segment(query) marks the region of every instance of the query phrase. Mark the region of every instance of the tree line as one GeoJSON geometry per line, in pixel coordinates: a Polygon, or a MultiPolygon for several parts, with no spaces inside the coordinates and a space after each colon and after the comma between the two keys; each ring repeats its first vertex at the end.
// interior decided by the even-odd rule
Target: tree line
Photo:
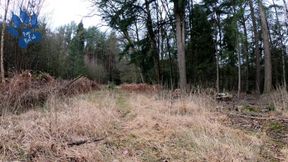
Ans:
{"type": "Polygon", "coordinates": [[[285,0],[279,1],[274,0],[270,1],[259,0],[255,1],[249,0],[237,0],[233,1],[225,0],[203,0],[199,2],[192,0],[173,0],[169,1],[157,0],[139,0],[125,1],[113,0],[109,1],[105,0],[93,0],[90,2],[99,8],[100,13],[109,26],[118,32],[128,55],[133,63],[138,67],[144,81],[150,81],[158,83],[166,83],[172,85],[179,83],[180,88],[183,89],[190,85],[216,86],[217,91],[228,90],[235,90],[248,92],[254,90],[258,93],[271,91],[273,87],[281,85],[286,87],[286,66],[287,58],[286,54],[287,36],[287,5],[285,0]]]}
{"type": "Polygon", "coordinates": [[[286,0],[259,0],[255,1],[249,0],[203,0],[199,1],[191,0],[174,0],[168,1],[156,0],[89,0],[96,10],[111,29],[111,32],[103,32],[96,27],[84,28],[82,21],[78,24],[73,23],[60,27],[55,31],[49,30],[43,20],[40,29],[43,35],[43,40],[38,44],[34,44],[25,50],[17,48],[17,42],[7,34],[5,34],[4,51],[4,65],[7,76],[9,71],[20,71],[24,69],[29,69],[48,72],[57,77],[64,78],[72,78],[79,75],[84,75],[103,83],[141,82],[164,85],[172,88],[179,87],[183,90],[192,86],[215,87],[218,92],[225,90],[238,90],[239,93],[255,91],[258,93],[271,91],[276,86],[286,86],[287,80],[287,56],[288,12],[286,0]]]}

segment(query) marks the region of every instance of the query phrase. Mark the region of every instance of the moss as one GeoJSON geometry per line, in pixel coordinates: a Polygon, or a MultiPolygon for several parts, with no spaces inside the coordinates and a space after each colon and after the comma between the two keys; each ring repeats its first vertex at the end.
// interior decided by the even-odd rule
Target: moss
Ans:
{"type": "Polygon", "coordinates": [[[278,132],[278,133],[285,129],[285,127],[282,123],[278,122],[271,122],[269,125],[269,130],[274,132],[278,132]]]}
{"type": "Polygon", "coordinates": [[[259,108],[250,106],[251,105],[246,105],[245,107],[244,105],[243,111],[246,112],[259,112],[259,108]]]}

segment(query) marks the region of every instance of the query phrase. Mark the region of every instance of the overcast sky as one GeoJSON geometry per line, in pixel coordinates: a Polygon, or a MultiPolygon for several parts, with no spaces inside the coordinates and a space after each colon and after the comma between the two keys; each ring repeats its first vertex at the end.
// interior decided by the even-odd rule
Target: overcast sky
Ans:
{"type": "Polygon", "coordinates": [[[100,17],[96,16],[90,17],[85,17],[88,15],[94,10],[94,11],[97,9],[91,8],[91,2],[90,4],[88,0],[45,0],[45,2],[41,11],[41,15],[43,18],[43,16],[47,18],[48,26],[53,29],[60,26],[70,23],[72,21],[76,21],[74,22],[79,23],[82,19],[85,27],[92,26],[97,26],[99,27],[105,24],[102,22],[100,17]]]}
{"type": "MultiPolygon", "coordinates": [[[[100,28],[101,30],[105,30],[108,28],[106,27],[101,27],[106,24],[102,21],[100,17],[96,16],[90,17],[85,17],[88,15],[93,11],[96,11],[97,9],[91,7],[91,3],[87,0],[45,0],[45,3],[43,4],[43,8],[42,8],[40,17],[45,17],[47,20],[48,26],[52,29],[54,29],[60,26],[70,23],[72,21],[76,21],[74,22],[78,23],[82,20],[83,20],[84,26],[87,27],[92,26],[96,26],[100,28]]],[[[1,2],[0,8],[1,14],[2,12],[2,8],[3,8],[2,4],[1,2]]],[[[271,2],[271,0],[267,0],[267,1],[271,2]]],[[[0,0],[0,2],[4,1],[0,0]]],[[[1,15],[0,18],[1,20],[1,15]]]]}

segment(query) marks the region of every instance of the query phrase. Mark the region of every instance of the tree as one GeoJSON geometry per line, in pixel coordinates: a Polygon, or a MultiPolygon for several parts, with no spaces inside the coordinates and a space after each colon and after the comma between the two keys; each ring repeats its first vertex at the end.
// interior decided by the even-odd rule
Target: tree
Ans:
{"type": "Polygon", "coordinates": [[[80,22],[77,27],[76,34],[71,41],[71,42],[69,45],[69,62],[68,67],[69,65],[69,70],[67,76],[68,77],[75,77],[82,74],[85,74],[85,70],[84,59],[84,50],[85,32],[82,21],[80,22]]]}
{"type": "Polygon", "coordinates": [[[282,79],[283,84],[282,82],[284,88],[286,89],[286,73],[285,58],[285,54],[286,48],[284,42],[284,40],[282,32],[282,27],[279,20],[278,10],[277,9],[279,6],[275,4],[275,2],[276,1],[272,0],[273,6],[275,12],[276,20],[276,24],[275,24],[277,32],[278,38],[278,39],[280,42],[280,47],[281,45],[280,49],[282,49],[281,51],[282,67],[282,75],[283,81],[282,79]]]}
{"type": "Polygon", "coordinates": [[[189,27],[189,32],[190,37],[187,41],[187,51],[186,55],[187,71],[187,82],[191,84],[203,84],[203,86],[210,86],[211,82],[215,80],[215,67],[216,65],[214,56],[215,52],[215,44],[213,39],[213,35],[212,22],[208,20],[208,15],[205,11],[205,7],[199,4],[195,4],[192,9],[190,19],[192,20],[189,20],[191,23],[189,27]]]}
{"type": "Polygon", "coordinates": [[[4,10],[4,18],[2,24],[1,37],[0,58],[0,80],[3,84],[5,82],[5,78],[4,61],[4,46],[5,36],[6,24],[7,16],[10,0],[7,0],[6,3],[4,10]]]}
{"type": "Polygon", "coordinates": [[[185,24],[184,20],[185,10],[184,11],[185,5],[185,0],[174,0],[174,13],[176,21],[176,38],[177,42],[178,60],[178,64],[180,89],[183,91],[187,90],[186,89],[187,80],[186,79],[186,72],[185,53],[185,24]]]}
{"type": "Polygon", "coordinates": [[[109,81],[114,83],[119,84],[120,82],[119,70],[116,68],[117,64],[117,57],[119,53],[118,45],[117,40],[117,38],[115,32],[112,32],[108,37],[108,39],[106,41],[107,47],[106,51],[107,50],[108,59],[107,60],[107,66],[109,78],[109,81]]]}
{"type": "Polygon", "coordinates": [[[156,37],[155,32],[153,30],[153,26],[151,14],[150,7],[150,2],[147,1],[149,0],[145,0],[145,6],[147,18],[146,19],[146,24],[148,32],[149,39],[150,45],[151,46],[149,52],[152,55],[154,63],[156,74],[157,83],[159,84],[161,79],[160,79],[161,77],[159,55],[158,50],[157,52],[156,37]]]}
{"type": "Polygon", "coordinates": [[[224,12],[222,11],[222,7],[219,1],[217,0],[203,0],[203,5],[207,10],[207,14],[211,16],[210,21],[211,21],[213,25],[214,35],[215,56],[216,70],[216,88],[217,92],[220,92],[220,66],[221,56],[223,53],[223,47],[222,49],[223,43],[223,38],[221,16],[224,12]]]}
{"type": "Polygon", "coordinates": [[[245,7],[241,6],[241,19],[240,17],[241,21],[240,22],[243,28],[243,30],[244,34],[242,38],[243,46],[243,54],[245,58],[245,75],[246,73],[245,80],[245,91],[248,92],[249,90],[249,49],[248,44],[249,46],[248,41],[248,33],[246,25],[246,22],[248,18],[245,17],[245,8],[246,4],[245,2],[245,7]]]}
{"type": "Polygon", "coordinates": [[[263,41],[264,49],[264,62],[265,60],[264,66],[265,70],[264,87],[264,93],[267,93],[271,91],[272,89],[272,70],[271,55],[269,39],[269,33],[266,18],[264,8],[262,2],[262,0],[258,0],[259,9],[261,21],[261,25],[263,41]]]}
{"type": "Polygon", "coordinates": [[[254,44],[255,48],[254,49],[254,53],[256,62],[256,77],[255,81],[256,93],[259,94],[260,94],[260,58],[259,41],[259,34],[257,30],[257,22],[255,14],[255,10],[253,5],[253,1],[251,0],[248,1],[251,15],[252,23],[253,32],[254,36],[254,44]]]}

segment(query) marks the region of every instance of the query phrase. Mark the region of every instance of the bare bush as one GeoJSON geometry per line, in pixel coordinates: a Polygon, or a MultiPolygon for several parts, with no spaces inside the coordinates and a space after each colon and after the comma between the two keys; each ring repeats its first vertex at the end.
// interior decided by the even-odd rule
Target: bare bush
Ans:
{"type": "Polygon", "coordinates": [[[86,93],[93,90],[98,90],[100,89],[97,83],[88,79],[84,77],[79,77],[74,80],[70,81],[63,81],[57,80],[48,74],[44,73],[37,75],[32,75],[30,71],[25,71],[19,74],[14,74],[12,78],[8,79],[6,83],[0,86],[0,100],[2,101],[0,104],[0,114],[12,113],[17,114],[21,113],[38,106],[42,106],[47,100],[50,96],[57,95],[60,97],[64,95],[65,96],[70,96],[83,93],[86,93]]]}

